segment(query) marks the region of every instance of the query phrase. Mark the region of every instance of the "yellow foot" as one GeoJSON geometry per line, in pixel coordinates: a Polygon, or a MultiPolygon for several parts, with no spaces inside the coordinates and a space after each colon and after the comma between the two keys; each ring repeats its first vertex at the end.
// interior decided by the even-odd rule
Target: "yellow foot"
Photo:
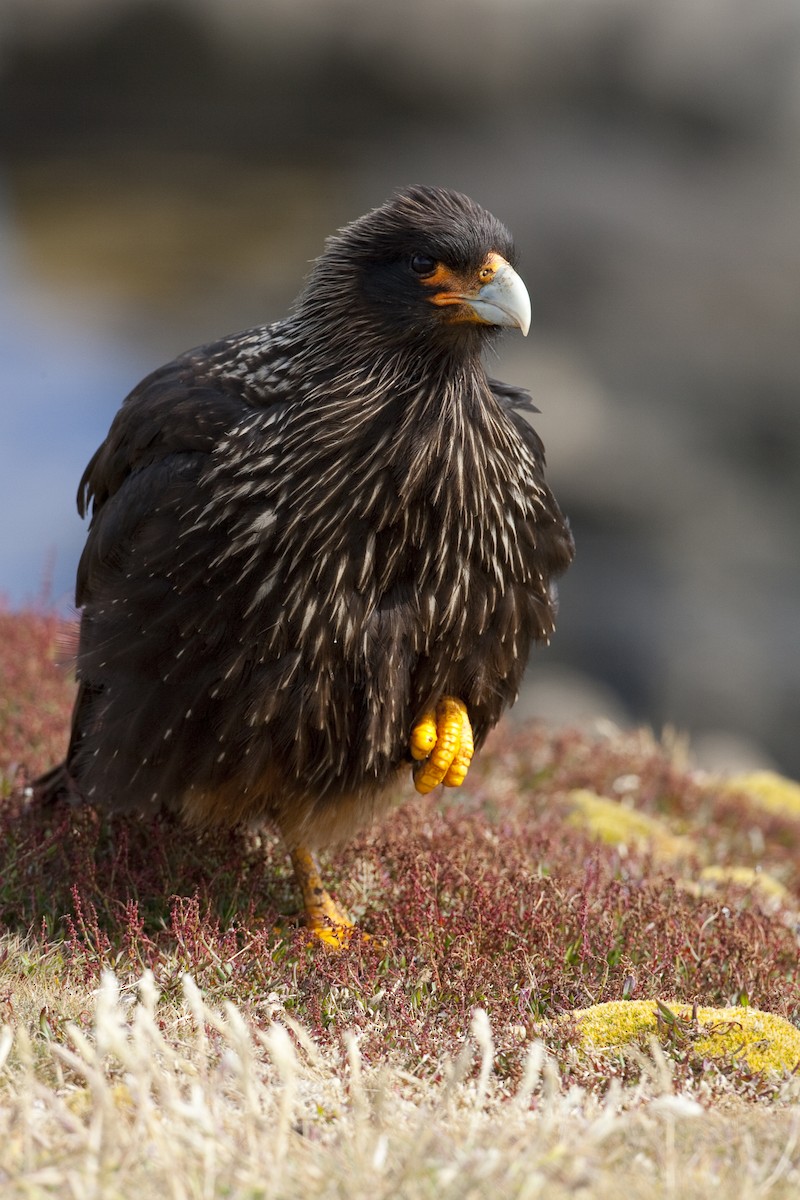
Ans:
{"type": "Polygon", "coordinates": [[[462,701],[454,697],[444,696],[438,703],[435,712],[427,712],[413,728],[410,739],[410,753],[417,762],[414,768],[414,783],[418,792],[425,795],[440,783],[450,787],[460,786],[465,779],[473,754],[473,734],[466,707],[462,701]]]}
{"type": "Polygon", "coordinates": [[[323,887],[318,866],[312,852],[303,847],[297,847],[291,854],[291,861],[302,892],[306,915],[307,926],[313,936],[330,948],[337,950],[344,949],[355,934],[363,939],[368,936],[358,932],[347,914],[335,902],[323,887]]]}

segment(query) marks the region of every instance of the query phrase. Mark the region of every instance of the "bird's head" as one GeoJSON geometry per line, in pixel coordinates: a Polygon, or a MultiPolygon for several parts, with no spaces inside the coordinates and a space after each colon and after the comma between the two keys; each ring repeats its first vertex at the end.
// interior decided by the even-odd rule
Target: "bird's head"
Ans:
{"type": "Polygon", "coordinates": [[[528,332],[531,312],[527,290],[514,268],[515,253],[509,231],[495,217],[462,194],[442,189],[414,186],[340,230],[326,242],[325,252],[316,262],[298,305],[319,331],[337,342],[341,336],[374,344],[376,338],[420,348],[480,347],[490,333],[505,325],[528,332]]]}

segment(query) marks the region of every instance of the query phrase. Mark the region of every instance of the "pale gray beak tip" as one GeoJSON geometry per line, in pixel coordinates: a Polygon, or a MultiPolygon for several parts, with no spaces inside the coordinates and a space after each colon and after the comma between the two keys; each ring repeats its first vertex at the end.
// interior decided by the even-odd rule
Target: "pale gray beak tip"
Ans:
{"type": "Polygon", "coordinates": [[[531,321],[531,305],[529,295],[525,286],[517,272],[506,262],[501,260],[492,280],[481,288],[477,295],[469,298],[470,305],[483,321],[489,324],[519,328],[525,337],[529,333],[531,321]]]}

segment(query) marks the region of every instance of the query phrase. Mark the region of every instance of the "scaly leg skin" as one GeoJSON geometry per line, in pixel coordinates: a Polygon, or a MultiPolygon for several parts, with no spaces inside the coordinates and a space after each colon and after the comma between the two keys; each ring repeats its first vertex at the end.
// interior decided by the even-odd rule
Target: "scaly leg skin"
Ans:
{"type": "Polygon", "coordinates": [[[410,753],[417,762],[414,769],[414,781],[417,792],[427,794],[440,783],[450,787],[460,786],[465,779],[474,751],[472,727],[464,703],[455,697],[445,696],[440,699],[435,710],[425,713],[414,727],[410,739],[410,753]]]}
{"type": "Polygon", "coordinates": [[[354,924],[336,904],[322,884],[318,865],[312,852],[303,847],[296,847],[291,854],[291,861],[302,892],[306,915],[307,925],[312,934],[330,948],[340,950],[348,944],[354,932],[354,924]]]}

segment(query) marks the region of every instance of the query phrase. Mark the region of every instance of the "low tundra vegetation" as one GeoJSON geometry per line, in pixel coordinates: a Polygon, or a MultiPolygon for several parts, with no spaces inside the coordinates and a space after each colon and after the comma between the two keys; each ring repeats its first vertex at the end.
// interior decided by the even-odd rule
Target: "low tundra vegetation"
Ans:
{"type": "Polygon", "coordinates": [[[705,1195],[709,1186],[743,1196],[795,1194],[800,1177],[797,1090],[800,1056],[800,966],[797,939],[800,839],[797,785],[776,775],[714,779],[693,770],[681,739],[605,729],[596,733],[507,724],[496,731],[461,789],[420,798],[401,780],[390,819],[326,856],[330,888],[368,934],[337,954],[311,942],[298,919],[298,899],[283,848],[270,829],[194,835],[170,817],[108,817],[88,808],[39,805],[28,781],[63,754],[74,685],[65,667],[75,627],[47,612],[0,613],[0,923],[0,1097],[6,1147],[0,1171],[9,1195],[84,1195],[91,1178],[97,1195],[297,1195],[566,1195],[588,1185],[598,1194],[660,1195],[660,1181],[680,1175],[686,1196],[705,1195]]]}

